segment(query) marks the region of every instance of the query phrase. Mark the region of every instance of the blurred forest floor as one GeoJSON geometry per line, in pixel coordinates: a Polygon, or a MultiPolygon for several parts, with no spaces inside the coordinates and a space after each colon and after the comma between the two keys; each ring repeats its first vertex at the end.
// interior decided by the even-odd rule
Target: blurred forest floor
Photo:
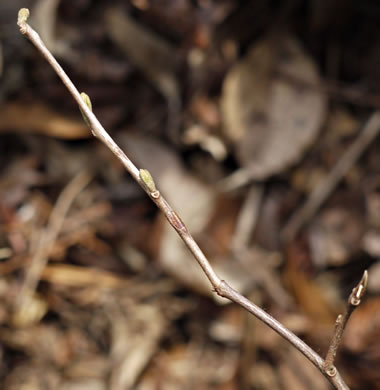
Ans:
{"type": "Polygon", "coordinates": [[[380,5],[378,1],[249,0],[132,0],[13,0],[0,3],[0,389],[100,389],[326,390],[331,387],[322,375],[295,349],[266,326],[236,306],[215,297],[196,263],[159,212],[106,147],[91,136],[75,103],[48,64],[20,33],[16,24],[18,8],[31,9],[31,23],[79,89],[90,95],[96,116],[138,167],[150,169],[158,187],[184,220],[220,276],[300,336],[323,357],[327,350],[336,318],[365,269],[369,269],[369,293],[348,324],[338,356],[337,366],[352,390],[380,390],[380,152],[380,113],[380,5]]]}

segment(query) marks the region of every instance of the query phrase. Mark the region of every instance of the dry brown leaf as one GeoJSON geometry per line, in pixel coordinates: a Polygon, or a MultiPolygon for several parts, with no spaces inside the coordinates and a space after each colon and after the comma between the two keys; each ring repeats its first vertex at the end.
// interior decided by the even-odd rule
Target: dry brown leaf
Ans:
{"type": "Polygon", "coordinates": [[[108,388],[105,380],[103,380],[92,378],[82,378],[77,380],[71,381],[67,381],[61,384],[60,389],[63,390],[105,390],[108,388]]]}
{"type": "Polygon", "coordinates": [[[351,317],[345,330],[342,341],[342,351],[348,351],[348,356],[346,356],[346,364],[349,368],[348,373],[351,377],[352,388],[364,389],[367,383],[370,388],[376,390],[380,389],[380,355],[379,351],[380,329],[380,299],[377,297],[373,297],[364,301],[355,311],[351,317]]]}
{"type": "MultiPolygon", "coordinates": [[[[108,357],[101,355],[97,355],[89,353],[87,354],[82,353],[82,355],[74,356],[76,357],[65,371],[65,377],[74,380],[83,380],[83,378],[94,378],[100,379],[105,378],[108,374],[110,367],[110,360],[108,357]]],[[[76,340],[79,345],[81,340],[76,340]]],[[[80,338],[84,335],[79,334],[80,338]]]]}
{"type": "Polygon", "coordinates": [[[250,375],[253,388],[277,390],[281,389],[277,376],[277,373],[272,365],[265,362],[256,362],[254,366],[252,367],[250,375]]]}
{"type": "MultiPolygon", "coordinates": [[[[35,390],[39,390],[43,388],[56,389],[65,389],[61,384],[61,379],[58,370],[51,365],[47,365],[46,363],[36,360],[19,362],[13,366],[8,370],[7,375],[3,384],[3,388],[9,390],[17,390],[22,389],[35,390]]],[[[90,389],[95,390],[95,386],[90,389]]],[[[81,390],[85,389],[81,386],[81,390]]]]}
{"type": "Polygon", "coordinates": [[[162,315],[159,307],[151,305],[142,305],[136,305],[130,314],[133,318],[133,320],[128,319],[116,311],[112,312],[110,316],[111,324],[111,337],[112,345],[110,353],[110,357],[113,363],[109,386],[110,390],[127,389],[131,389],[148,363],[156,352],[160,341],[165,333],[167,326],[166,321],[162,315]]]}
{"type": "Polygon", "coordinates": [[[209,331],[210,336],[215,340],[222,343],[230,344],[238,344],[242,340],[244,328],[243,330],[243,322],[245,313],[236,306],[232,305],[222,311],[220,315],[210,324],[209,331]]]}
{"type": "Polygon", "coordinates": [[[243,167],[248,168],[250,178],[260,180],[282,171],[302,157],[308,147],[312,144],[324,120],[326,101],[325,97],[319,89],[320,82],[317,69],[311,58],[304,51],[296,40],[290,36],[276,39],[266,39],[254,45],[245,57],[232,68],[225,78],[221,105],[225,134],[234,144],[236,155],[243,167]]]}
{"type": "MultiPolygon", "coordinates": [[[[364,301],[355,311],[349,321],[345,330],[343,342],[345,347],[352,352],[360,355],[365,353],[367,359],[372,354],[379,363],[380,359],[379,351],[380,329],[380,301],[379,297],[374,297],[364,301]]],[[[369,281],[371,278],[370,274],[369,281]]]]}
{"type": "Polygon", "coordinates": [[[93,269],[68,265],[62,265],[46,266],[42,274],[41,279],[47,281],[73,287],[82,287],[90,285],[95,285],[101,288],[120,288],[127,285],[127,280],[115,275],[110,272],[98,269],[93,269]]]}
{"type": "Polygon", "coordinates": [[[26,352],[36,360],[40,360],[52,363],[57,366],[65,366],[70,360],[70,349],[63,331],[52,325],[44,325],[40,324],[36,326],[30,326],[24,329],[2,329],[0,333],[0,338],[1,342],[16,350],[22,350],[26,352]]]}
{"type": "Polygon", "coordinates": [[[13,326],[16,327],[22,328],[37,324],[38,324],[48,311],[48,305],[46,301],[40,296],[36,294],[27,296],[25,301],[13,314],[11,320],[13,326]]]}
{"type": "Polygon", "coordinates": [[[167,351],[161,352],[157,355],[153,363],[145,373],[140,383],[140,388],[145,389],[157,387],[172,390],[189,388],[196,389],[219,389],[230,384],[236,374],[237,365],[239,356],[237,349],[227,348],[223,348],[216,346],[205,348],[205,344],[191,340],[186,344],[181,344],[177,343],[174,347],[167,351]]]}
{"type": "Polygon", "coordinates": [[[361,215],[353,210],[348,210],[341,207],[335,207],[323,211],[313,222],[310,227],[309,242],[312,259],[314,264],[320,268],[328,266],[337,266],[346,264],[352,255],[359,250],[364,229],[361,215]]]}
{"type": "Polygon", "coordinates": [[[326,324],[333,324],[337,316],[337,314],[332,306],[331,302],[327,296],[325,289],[314,280],[308,277],[301,270],[297,269],[295,265],[288,262],[285,274],[285,278],[300,308],[307,316],[315,321],[315,326],[322,326],[326,324]]]}
{"type": "Polygon", "coordinates": [[[9,103],[9,104],[1,106],[0,111],[1,122],[0,123],[0,133],[4,132],[15,131],[25,133],[32,133],[41,134],[53,137],[68,139],[88,138],[91,134],[87,126],[80,118],[78,113],[78,120],[71,119],[50,109],[45,105],[38,103],[23,104],[21,103],[9,103]]]}

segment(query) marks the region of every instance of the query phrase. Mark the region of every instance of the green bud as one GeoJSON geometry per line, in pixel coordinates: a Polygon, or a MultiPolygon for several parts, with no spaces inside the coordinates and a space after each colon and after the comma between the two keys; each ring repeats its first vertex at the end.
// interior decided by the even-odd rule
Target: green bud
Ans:
{"type": "Polygon", "coordinates": [[[154,181],[149,171],[145,169],[140,169],[139,171],[139,175],[141,179],[144,183],[150,192],[152,193],[156,191],[157,191],[154,181]]]}
{"type": "Polygon", "coordinates": [[[25,8],[21,8],[18,13],[18,23],[19,25],[24,24],[26,23],[28,18],[29,18],[30,13],[29,9],[25,8]]]}
{"type": "Polygon", "coordinates": [[[82,92],[81,95],[82,98],[91,111],[92,111],[92,104],[90,98],[86,93],[82,92]]]}
{"type": "MultiPolygon", "coordinates": [[[[92,111],[92,104],[90,98],[86,93],[82,92],[81,95],[81,96],[83,100],[91,111],[92,111]]],[[[80,107],[79,107],[83,118],[86,123],[90,128],[92,127],[86,115],[80,107]]]]}

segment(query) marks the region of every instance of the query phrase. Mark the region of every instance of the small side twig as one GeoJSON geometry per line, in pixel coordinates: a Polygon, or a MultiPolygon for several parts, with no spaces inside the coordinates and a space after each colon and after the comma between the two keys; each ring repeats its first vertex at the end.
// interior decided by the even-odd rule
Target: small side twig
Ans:
{"type": "Polygon", "coordinates": [[[358,307],[364,294],[365,294],[368,282],[368,274],[367,270],[365,270],[361,279],[357,286],[353,290],[347,301],[347,306],[344,314],[338,316],[336,321],[334,334],[325,359],[324,367],[327,375],[334,376],[336,372],[334,364],[336,356],[343,334],[344,330],[349,319],[354,310],[358,307]]]}
{"type": "Polygon", "coordinates": [[[94,115],[85,96],[82,97],[62,68],[44,44],[37,33],[27,23],[29,11],[22,8],[19,12],[18,23],[20,30],[36,47],[57,73],[76,101],[90,126],[92,133],[108,147],[122,163],[128,171],[164,214],[169,222],[187,246],[201,267],[217,294],[238,304],[274,330],[288,341],[310,360],[330,382],[338,390],[349,390],[338,371],[332,376],[327,375],[324,368],[324,359],[293,333],[282,324],[228,285],[226,281],[220,279],[203,253],[189,232],[181,219],[163,197],[156,187],[153,179],[148,171],[138,169],[124,153],[109,135],[94,115]]]}

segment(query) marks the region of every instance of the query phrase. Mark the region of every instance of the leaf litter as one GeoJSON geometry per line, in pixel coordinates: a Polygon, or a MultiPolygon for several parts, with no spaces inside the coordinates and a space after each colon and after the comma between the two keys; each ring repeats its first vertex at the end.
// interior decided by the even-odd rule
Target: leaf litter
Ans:
{"type": "MultiPolygon", "coordinates": [[[[351,145],[356,145],[378,99],[376,73],[363,74],[363,69],[371,69],[372,55],[367,57],[362,41],[373,54],[376,45],[369,32],[377,30],[376,13],[362,7],[363,20],[342,18],[349,12],[355,15],[357,5],[349,4],[340,12],[321,8],[294,6],[284,26],[275,25],[286,8],[258,0],[251,6],[229,0],[202,2],[164,0],[159,8],[153,1],[113,2],[112,9],[106,1],[54,2],[35,1],[33,5],[42,19],[41,26],[68,71],[78,85],[89,94],[100,119],[139,167],[150,171],[158,189],[164,193],[224,278],[302,337],[323,355],[336,317],[363,269],[369,267],[370,295],[367,302],[355,312],[345,335],[338,363],[353,389],[380,389],[378,327],[378,270],[379,236],[377,219],[379,147],[375,132],[349,162],[339,180],[330,181],[330,192],[284,241],[284,229],[320,187],[324,185],[351,145]],[[328,21],[339,20],[332,31],[328,21]],[[257,14],[254,24],[245,22],[257,14]],[[350,40],[354,23],[356,36],[350,40]]],[[[92,139],[76,107],[35,52],[12,37],[18,36],[15,27],[1,29],[2,69],[0,140],[0,382],[2,388],[123,389],[131,388],[272,389],[327,389],[327,383],[308,368],[308,363],[276,335],[235,306],[211,299],[210,287],[179,240],[110,153],[92,139]],[[35,292],[28,295],[28,311],[17,317],[16,305],[52,211],[68,183],[81,169],[90,169],[94,180],[76,196],[46,254],[47,263],[37,278],[35,292]]],[[[1,4],[1,18],[14,18],[18,7],[32,4],[1,4]]]]}

